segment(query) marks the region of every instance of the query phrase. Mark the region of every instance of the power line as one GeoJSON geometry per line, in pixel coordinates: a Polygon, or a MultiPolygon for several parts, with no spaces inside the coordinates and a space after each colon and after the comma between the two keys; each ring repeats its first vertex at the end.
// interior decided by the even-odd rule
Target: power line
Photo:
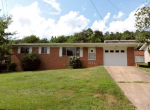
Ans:
{"type": "Polygon", "coordinates": [[[96,7],[92,0],[91,1],[92,3],[97,12],[102,20],[103,20],[102,16],[101,16],[96,7]]]}
{"type": "MultiPolygon", "coordinates": [[[[106,24],[103,19],[96,7],[92,0],[91,1],[92,3],[99,16],[104,23],[106,26],[106,24]]],[[[109,30],[111,32],[109,28],[110,27],[107,27],[109,30]]]]}

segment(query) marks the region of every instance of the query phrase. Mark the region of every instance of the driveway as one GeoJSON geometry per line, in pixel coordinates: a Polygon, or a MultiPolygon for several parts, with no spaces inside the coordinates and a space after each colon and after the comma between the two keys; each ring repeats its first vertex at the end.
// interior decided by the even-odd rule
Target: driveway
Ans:
{"type": "Polygon", "coordinates": [[[133,104],[136,108],[136,110],[150,110],[150,73],[144,71],[132,66],[105,66],[105,67],[109,73],[112,77],[122,90],[126,96],[133,104]]]}

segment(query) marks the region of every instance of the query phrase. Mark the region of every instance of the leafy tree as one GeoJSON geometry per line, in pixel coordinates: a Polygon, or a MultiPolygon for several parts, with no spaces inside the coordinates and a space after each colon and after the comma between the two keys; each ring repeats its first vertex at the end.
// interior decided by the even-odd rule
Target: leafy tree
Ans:
{"type": "MultiPolygon", "coordinates": [[[[150,40],[150,35],[149,34],[145,34],[144,35],[145,31],[149,31],[150,29],[150,7],[149,6],[145,6],[141,8],[138,8],[135,14],[135,15],[136,20],[134,21],[136,21],[135,26],[140,32],[143,32],[141,33],[136,35],[136,40],[139,42],[144,42],[148,45],[150,45],[149,38],[150,40]]],[[[148,47],[148,51],[150,55],[150,50],[148,47]]]]}
{"type": "Polygon", "coordinates": [[[61,37],[60,35],[57,39],[57,43],[65,43],[67,40],[65,36],[63,34],[61,37]]]}
{"type": "Polygon", "coordinates": [[[67,43],[77,43],[77,37],[76,37],[73,35],[69,36],[67,39],[67,43]]]}
{"type": "Polygon", "coordinates": [[[135,14],[136,22],[135,27],[139,29],[141,31],[145,30],[149,30],[150,28],[150,7],[149,6],[145,6],[141,8],[138,8],[135,14]]]}
{"type": "MultiPolygon", "coordinates": [[[[11,36],[15,34],[15,33],[8,32],[4,31],[8,28],[9,24],[13,21],[11,21],[11,16],[9,17],[5,18],[7,17],[0,17],[0,66],[1,64],[2,66],[3,61],[8,59],[8,56],[6,55],[11,55],[11,46],[7,44],[9,44],[10,35],[11,36]]],[[[1,69],[1,66],[0,67],[1,69]]]]}
{"type": "Polygon", "coordinates": [[[42,39],[41,40],[40,38],[39,43],[48,43],[50,42],[46,39],[48,38],[44,38],[42,39]]]}
{"type": "Polygon", "coordinates": [[[100,37],[98,37],[94,34],[92,34],[89,38],[90,43],[92,43],[101,42],[101,41],[100,37]]]}
{"type": "Polygon", "coordinates": [[[26,37],[21,41],[24,43],[38,43],[40,41],[39,37],[38,37],[35,35],[31,35],[26,37]]]}

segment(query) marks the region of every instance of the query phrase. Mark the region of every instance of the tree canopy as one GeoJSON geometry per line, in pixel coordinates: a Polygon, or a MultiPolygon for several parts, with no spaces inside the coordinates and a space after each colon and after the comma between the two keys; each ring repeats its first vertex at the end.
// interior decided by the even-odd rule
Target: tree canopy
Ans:
{"type": "Polygon", "coordinates": [[[9,44],[10,37],[15,33],[6,32],[6,30],[11,22],[12,22],[11,19],[11,17],[6,17],[8,18],[4,17],[0,17],[0,66],[2,64],[5,59],[6,61],[8,57],[6,56],[11,54],[11,46],[7,44],[9,44]]]}
{"type": "Polygon", "coordinates": [[[135,16],[136,20],[134,21],[136,21],[135,26],[138,30],[138,34],[136,36],[136,40],[139,42],[143,42],[141,43],[146,42],[148,46],[150,43],[149,41],[150,37],[150,7],[149,6],[145,6],[141,8],[138,8],[135,14],[135,16]]]}

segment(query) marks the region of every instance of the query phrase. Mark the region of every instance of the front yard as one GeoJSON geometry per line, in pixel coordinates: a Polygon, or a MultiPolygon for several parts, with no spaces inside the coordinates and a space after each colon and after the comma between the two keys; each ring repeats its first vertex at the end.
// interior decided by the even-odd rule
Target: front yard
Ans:
{"type": "Polygon", "coordinates": [[[13,110],[134,110],[134,107],[124,95],[123,93],[110,76],[104,67],[98,67],[82,69],[72,69],[50,70],[45,71],[25,72],[17,72],[5,74],[0,74],[0,109],[13,110]]]}

